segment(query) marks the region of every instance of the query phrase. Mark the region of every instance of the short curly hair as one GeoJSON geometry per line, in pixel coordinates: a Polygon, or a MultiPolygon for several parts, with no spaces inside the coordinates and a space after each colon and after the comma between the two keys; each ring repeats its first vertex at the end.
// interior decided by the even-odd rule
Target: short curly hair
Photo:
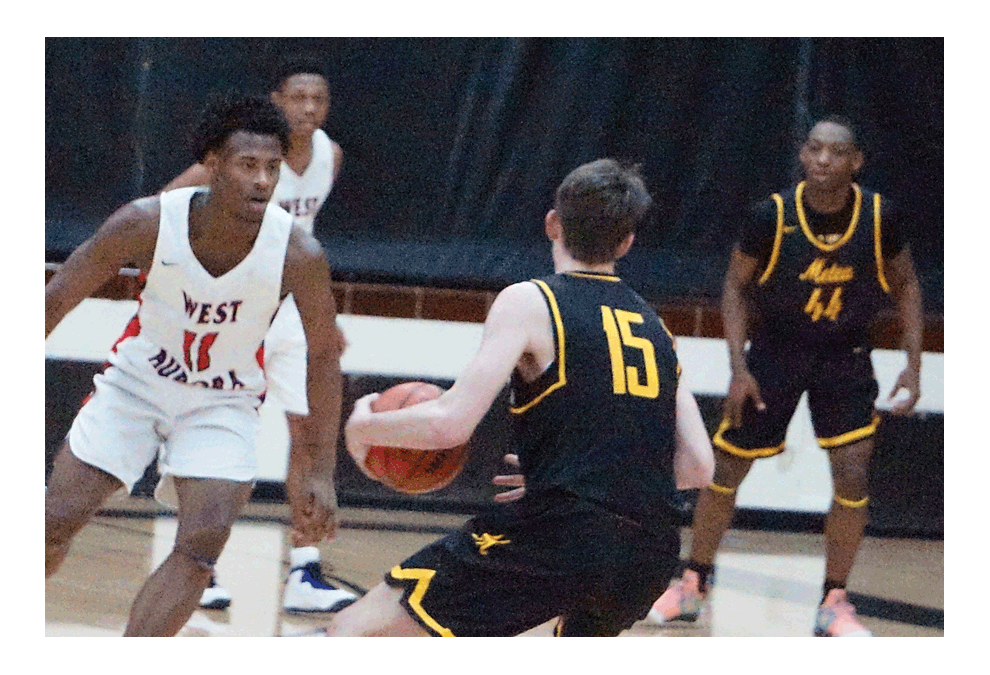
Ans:
{"type": "Polygon", "coordinates": [[[295,75],[302,74],[311,74],[318,75],[326,81],[329,89],[329,78],[321,61],[313,56],[294,54],[282,57],[276,64],[271,76],[270,87],[272,92],[281,90],[286,80],[295,75]]]}
{"type": "Polygon", "coordinates": [[[193,151],[197,161],[202,162],[208,153],[219,150],[236,131],[244,131],[255,134],[276,136],[279,140],[284,154],[289,149],[290,129],[281,112],[268,98],[226,92],[212,98],[207,104],[193,133],[193,151]]]}
{"type": "Polygon", "coordinates": [[[614,260],[618,247],[644,217],[652,202],[638,166],[625,166],[612,159],[601,159],[580,166],[568,174],[556,191],[554,207],[563,225],[564,245],[577,260],[587,263],[605,263],[614,260]]]}

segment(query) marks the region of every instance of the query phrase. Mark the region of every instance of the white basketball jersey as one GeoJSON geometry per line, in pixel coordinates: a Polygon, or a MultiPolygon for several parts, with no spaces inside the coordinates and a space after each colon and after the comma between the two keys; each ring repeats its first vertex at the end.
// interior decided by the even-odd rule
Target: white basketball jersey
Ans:
{"type": "Polygon", "coordinates": [[[189,239],[189,209],[192,196],[203,188],[190,187],[164,193],[160,196],[161,212],[156,247],[144,290],[140,294],[138,311],[111,353],[110,363],[143,378],[155,375],[188,385],[259,396],[265,389],[265,379],[259,360],[259,350],[280,303],[283,267],[292,222],[284,211],[269,203],[253,248],[239,264],[220,277],[212,276],[194,255],[189,239]]]}
{"type": "Polygon", "coordinates": [[[292,216],[295,224],[309,233],[313,232],[315,217],[331,190],[333,181],[334,147],[326,133],[318,128],[312,135],[312,158],[302,175],[297,174],[283,161],[281,165],[279,179],[272,197],[272,202],[278,204],[292,216]]]}

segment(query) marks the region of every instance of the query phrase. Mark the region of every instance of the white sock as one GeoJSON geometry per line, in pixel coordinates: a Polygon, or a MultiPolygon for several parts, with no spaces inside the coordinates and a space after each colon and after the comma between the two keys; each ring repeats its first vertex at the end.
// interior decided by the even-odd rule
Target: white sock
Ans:
{"type": "Polygon", "coordinates": [[[320,552],[318,548],[314,546],[292,548],[290,551],[290,564],[291,568],[295,568],[304,566],[309,563],[320,561],[320,552]]]}

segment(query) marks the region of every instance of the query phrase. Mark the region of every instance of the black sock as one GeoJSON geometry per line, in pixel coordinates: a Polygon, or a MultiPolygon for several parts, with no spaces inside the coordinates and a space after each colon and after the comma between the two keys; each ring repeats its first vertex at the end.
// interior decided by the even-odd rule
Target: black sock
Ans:
{"type": "Polygon", "coordinates": [[[838,582],[827,579],[824,582],[823,587],[822,602],[824,602],[829,592],[834,589],[844,589],[846,584],[843,582],[838,582]]]}
{"type": "Polygon", "coordinates": [[[688,560],[683,564],[684,569],[690,569],[698,573],[699,577],[699,590],[704,593],[707,593],[709,584],[712,580],[713,574],[713,565],[700,563],[693,560],[688,560]]]}

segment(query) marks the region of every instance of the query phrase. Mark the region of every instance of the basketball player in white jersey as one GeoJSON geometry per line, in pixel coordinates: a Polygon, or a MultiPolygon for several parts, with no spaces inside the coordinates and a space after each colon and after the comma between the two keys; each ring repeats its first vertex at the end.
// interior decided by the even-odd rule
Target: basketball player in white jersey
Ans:
{"type": "MultiPolygon", "coordinates": [[[[285,411],[289,436],[289,456],[286,490],[292,516],[290,571],[283,598],[283,608],[290,612],[335,612],[357,599],[355,593],[333,586],[324,579],[320,563],[319,536],[301,526],[301,514],[308,508],[299,489],[300,465],[305,459],[295,451],[308,410],[305,386],[306,368],[306,343],[297,311],[290,296],[280,310],[265,341],[264,363],[268,389],[266,400],[285,411]]],[[[321,128],[327,117],[330,100],[328,83],[319,64],[309,59],[294,57],[280,63],[272,83],[271,100],[282,112],[291,130],[289,148],[283,160],[272,200],[292,215],[294,224],[312,234],[316,216],[328,196],[342,164],[343,151],[321,128]]],[[[229,593],[213,579],[203,595],[200,606],[210,608],[226,608],[232,602],[229,593]]],[[[197,163],[167,185],[165,190],[202,184],[206,177],[205,167],[197,163]]]]}
{"type": "Polygon", "coordinates": [[[336,527],[336,497],[333,484],[341,402],[340,356],[344,339],[337,329],[329,267],[319,243],[270,200],[289,141],[289,129],[278,109],[268,99],[233,97],[215,102],[205,112],[197,134],[197,156],[208,173],[207,187],[187,188],[137,200],[119,209],[71,255],[46,286],[46,337],[72,309],[131,262],[148,275],[136,315],[113,348],[105,371],[94,378],[95,390],[77,416],[55,461],[45,494],[46,578],[56,571],[67,554],[71,540],[111,494],[122,487],[130,490],[157,454],[163,477],[177,496],[178,524],[174,549],[143,586],[133,604],[125,635],[165,636],[176,634],[195,610],[234,523],[251,494],[257,468],[255,444],[259,421],[258,410],[267,385],[260,352],[273,317],[288,296],[293,296],[309,348],[306,387],[310,404],[295,451],[306,460],[299,465],[298,490],[308,506],[299,526],[322,537],[333,537],[336,527]]]}

